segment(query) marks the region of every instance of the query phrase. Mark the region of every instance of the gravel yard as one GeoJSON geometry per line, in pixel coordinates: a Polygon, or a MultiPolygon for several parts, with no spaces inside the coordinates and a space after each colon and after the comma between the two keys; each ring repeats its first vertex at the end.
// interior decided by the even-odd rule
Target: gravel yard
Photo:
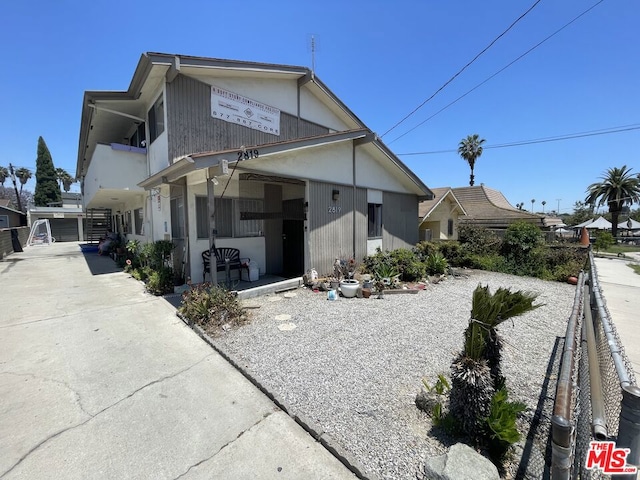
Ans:
{"type": "MultiPolygon", "coordinates": [[[[352,458],[361,464],[367,475],[393,479],[414,479],[425,457],[445,453],[446,446],[429,433],[431,426],[430,418],[415,407],[414,400],[424,377],[432,382],[439,373],[449,374],[450,361],[462,347],[463,331],[468,323],[472,292],[478,284],[489,285],[492,292],[500,286],[534,292],[545,306],[503,324],[499,329],[506,342],[502,366],[512,398],[524,401],[530,409],[526,416],[524,438],[539,401],[551,354],[558,337],[564,337],[576,288],[570,285],[490,272],[470,271],[463,277],[451,277],[416,294],[386,295],[384,299],[344,299],[328,302],[326,292],[314,293],[307,289],[297,289],[293,298],[284,298],[283,294],[264,296],[250,302],[261,306],[252,311],[250,324],[226,332],[214,339],[217,346],[260,381],[262,385],[290,406],[291,413],[302,414],[332,436],[352,458]]],[[[555,380],[549,386],[547,396],[555,396],[555,380]]],[[[547,405],[544,416],[550,416],[547,405]]]]}

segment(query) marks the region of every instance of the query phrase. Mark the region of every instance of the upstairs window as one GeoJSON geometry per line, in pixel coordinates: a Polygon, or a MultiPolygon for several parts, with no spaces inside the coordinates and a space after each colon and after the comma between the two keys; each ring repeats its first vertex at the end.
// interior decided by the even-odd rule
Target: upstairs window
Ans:
{"type": "Polygon", "coordinates": [[[164,100],[161,94],[148,113],[149,120],[149,124],[150,142],[151,143],[159,136],[163,133],[164,129],[164,100]]]}
{"type": "Polygon", "coordinates": [[[378,238],[382,237],[382,204],[368,203],[368,238],[378,238]]]}

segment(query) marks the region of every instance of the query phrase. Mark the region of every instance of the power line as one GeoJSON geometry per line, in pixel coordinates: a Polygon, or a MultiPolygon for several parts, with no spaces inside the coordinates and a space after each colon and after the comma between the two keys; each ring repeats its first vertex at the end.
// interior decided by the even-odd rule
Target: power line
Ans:
{"type": "Polygon", "coordinates": [[[381,135],[380,139],[393,130],[410,117],[438,94],[442,90],[472,64],[491,47],[534,8],[539,4],[541,0],[536,0],[534,4],[511,24],[508,28],[499,35],[488,45],[454,75],[439,88],[428,98],[412,111],[389,129],[381,135]]]}
{"type": "MultiPolygon", "coordinates": [[[[536,139],[519,141],[500,144],[483,146],[483,149],[488,149],[503,148],[558,141],[579,138],[609,134],[635,130],[640,130],[640,124],[633,124],[629,125],[585,132],[576,133],[550,137],[545,137],[536,139]]],[[[448,153],[457,153],[458,149],[451,149],[447,150],[402,153],[396,154],[399,156],[409,156],[435,154],[448,153]]]]}
{"type": "Polygon", "coordinates": [[[423,121],[419,123],[401,135],[393,139],[389,144],[389,145],[403,137],[416,129],[456,103],[486,83],[523,58],[534,50],[569,26],[593,9],[605,0],[600,0],[554,32],[535,45],[502,68],[465,93],[454,100],[423,121]]]}

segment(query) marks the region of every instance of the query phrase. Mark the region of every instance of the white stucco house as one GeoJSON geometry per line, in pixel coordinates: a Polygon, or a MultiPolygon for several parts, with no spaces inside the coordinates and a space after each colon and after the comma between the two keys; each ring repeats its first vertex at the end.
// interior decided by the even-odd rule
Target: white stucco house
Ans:
{"type": "Polygon", "coordinates": [[[195,281],[202,276],[202,252],[214,245],[239,248],[242,256],[257,262],[261,272],[294,277],[311,268],[328,273],[336,257],[354,257],[357,261],[377,247],[384,249],[412,246],[418,241],[418,202],[434,197],[428,187],[390,151],[372,131],[306,67],[267,64],[157,53],[142,54],[127,91],[86,91],[83,100],[76,176],[81,180],[85,211],[109,212],[113,228],[143,242],[167,239],[176,243],[174,264],[195,281]]]}
{"type": "Polygon", "coordinates": [[[419,207],[419,237],[421,241],[454,240],[458,240],[458,226],[460,217],[468,214],[460,203],[450,187],[431,188],[434,195],[432,199],[420,202],[419,207]]]}

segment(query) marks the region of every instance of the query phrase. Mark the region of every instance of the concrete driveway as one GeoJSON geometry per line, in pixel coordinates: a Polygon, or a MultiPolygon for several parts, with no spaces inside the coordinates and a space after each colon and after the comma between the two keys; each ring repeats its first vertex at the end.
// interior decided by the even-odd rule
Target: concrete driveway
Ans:
{"type": "Polygon", "coordinates": [[[50,246],[32,247],[6,257],[0,264],[0,479],[35,478],[103,479],[289,478],[355,478],[353,474],[176,317],[174,309],[163,299],[146,294],[141,284],[116,269],[113,261],[95,254],[83,255],[77,243],[61,243],[50,246]]]}

